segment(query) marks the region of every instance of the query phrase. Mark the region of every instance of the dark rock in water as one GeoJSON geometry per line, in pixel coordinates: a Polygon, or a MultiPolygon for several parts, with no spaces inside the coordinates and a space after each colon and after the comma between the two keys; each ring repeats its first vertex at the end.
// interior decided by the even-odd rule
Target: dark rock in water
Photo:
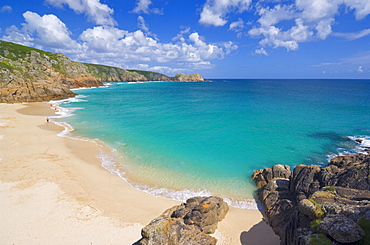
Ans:
{"type": "Polygon", "coordinates": [[[222,198],[212,196],[210,197],[196,197],[188,199],[186,202],[178,206],[173,207],[167,210],[160,216],[152,221],[142,229],[142,238],[135,244],[140,245],[155,245],[159,244],[184,245],[198,245],[196,244],[213,245],[218,241],[215,238],[208,235],[212,233],[216,230],[218,222],[224,218],[229,209],[228,205],[224,202],[222,198]]]}
{"type": "Polygon", "coordinates": [[[314,166],[299,165],[293,170],[291,175],[284,178],[271,178],[274,168],[257,170],[253,175],[256,185],[260,187],[257,192],[259,200],[262,202],[267,219],[276,234],[280,236],[281,244],[288,245],[331,244],[367,244],[366,236],[370,237],[370,230],[362,229],[360,222],[370,218],[370,156],[363,154],[352,154],[332,159],[327,167],[321,168],[314,166]]]}

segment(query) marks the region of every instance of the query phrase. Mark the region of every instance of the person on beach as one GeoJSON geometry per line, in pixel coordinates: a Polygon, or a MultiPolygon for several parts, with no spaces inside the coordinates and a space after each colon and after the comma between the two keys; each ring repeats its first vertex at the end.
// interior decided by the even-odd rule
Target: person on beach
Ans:
{"type": "Polygon", "coordinates": [[[46,120],[48,124],[49,122],[49,118],[47,116],[46,120]]]}

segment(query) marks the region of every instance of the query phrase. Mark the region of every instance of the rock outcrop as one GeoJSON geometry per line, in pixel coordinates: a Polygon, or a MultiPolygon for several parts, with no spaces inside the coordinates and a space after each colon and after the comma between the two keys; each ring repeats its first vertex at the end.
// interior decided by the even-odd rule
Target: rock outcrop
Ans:
{"type": "Polygon", "coordinates": [[[142,229],[142,238],[135,245],[155,245],[159,244],[164,245],[168,244],[175,245],[196,245],[200,244],[205,245],[212,245],[216,244],[217,240],[208,234],[214,233],[217,227],[218,222],[224,218],[229,208],[222,198],[213,196],[209,197],[196,197],[188,199],[186,202],[178,206],[173,207],[167,210],[160,216],[152,221],[142,229]]]}
{"type": "Polygon", "coordinates": [[[191,74],[186,75],[182,73],[177,73],[173,79],[176,81],[191,81],[189,82],[196,81],[204,81],[202,77],[197,73],[191,74]]]}
{"type": "Polygon", "coordinates": [[[364,154],[353,154],[334,158],[330,161],[327,167],[299,165],[289,174],[281,170],[289,168],[282,165],[276,165],[272,167],[256,171],[252,177],[259,188],[257,192],[258,198],[262,203],[269,223],[276,234],[280,236],[281,244],[287,245],[330,244],[370,244],[370,155],[364,154]]]}
{"type": "Polygon", "coordinates": [[[52,53],[4,41],[0,41],[0,103],[30,102],[56,100],[65,99],[76,95],[69,89],[83,87],[91,87],[102,86],[104,82],[150,81],[203,81],[203,78],[198,74],[192,74],[186,75],[182,74],[171,77],[155,72],[134,70],[128,70],[114,67],[76,62],[71,61],[67,56],[57,53],[52,53]]]}

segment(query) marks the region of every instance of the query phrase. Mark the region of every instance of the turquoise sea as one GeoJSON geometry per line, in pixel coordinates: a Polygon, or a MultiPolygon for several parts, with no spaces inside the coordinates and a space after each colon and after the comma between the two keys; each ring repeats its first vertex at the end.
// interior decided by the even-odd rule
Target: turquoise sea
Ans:
{"type": "Polygon", "coordinates": [[[246,208],[252,208],[256,205],[251,202],[255,188],[249,177],[255,170],[271,166],[278,163],[294,166],[301,164],[325,165],[330,157],[347,152],[358,152],[361,147],[370,146],[370,80],[288,80],[214,79],[207,82],[183,82],[107,83],[104,87],[76,90],[77,98],[59,101],[61,118],[53,120],[66,122],[74,128],[70,135],[100,140],[113,149],[111,156],[100,156],[103,166],[113,173],[119,175],[135,187],[153,194],[184,201],[189,196],[215,194],[226,198],[231,205],[246,208]],[[362,144],[356,143],[355,138],[363,139],[362,144]]]}

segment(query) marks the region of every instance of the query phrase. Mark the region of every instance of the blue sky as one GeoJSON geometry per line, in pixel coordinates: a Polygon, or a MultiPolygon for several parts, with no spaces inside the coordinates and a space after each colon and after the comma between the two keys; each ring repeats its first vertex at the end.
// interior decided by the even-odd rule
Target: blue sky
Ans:
{"type": "Polygon", "coordinates": [[[130,69],[150,70],[172,75],[178,72],[189,73],[197,72],[206,78],[323,78],[370,79],[370,0],[197,0],[16,0],[0,0],[0,39],[30,46],[53,52],[62,52],[75,61],[103,64],[130,69]]]}

